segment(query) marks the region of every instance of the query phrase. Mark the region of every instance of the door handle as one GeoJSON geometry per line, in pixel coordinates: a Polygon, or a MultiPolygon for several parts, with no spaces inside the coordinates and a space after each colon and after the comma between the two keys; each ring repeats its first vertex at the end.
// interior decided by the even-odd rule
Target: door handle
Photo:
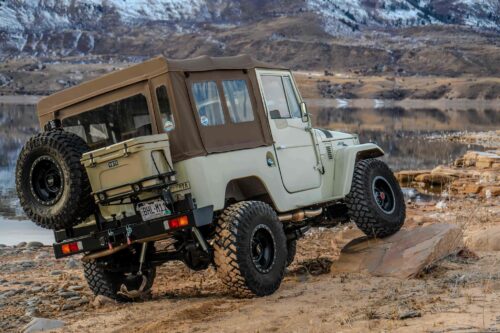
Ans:
{"type": "Polygon", "coordinates": [[[275,148],[278,150],[282,150],[287,148],[288,147],[284,145],[280,145],[275,148]]]}

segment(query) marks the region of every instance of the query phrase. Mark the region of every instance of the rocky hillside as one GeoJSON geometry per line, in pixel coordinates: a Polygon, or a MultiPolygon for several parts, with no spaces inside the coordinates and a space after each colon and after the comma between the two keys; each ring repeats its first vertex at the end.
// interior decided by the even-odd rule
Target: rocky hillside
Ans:
{"type": "Polygon", "coordinates": [[[340,1],[320,0],[311,0],[307,2],[308,8],[322,17],[325,30],[332,34],[344,34],[350,31],[357,31],[369,27],[378,27],[387,28],[429,25],[462,25],[480,28],[487,28],[499,31],[500,21],[500,2],[493,0],[403,0],[344,0],[340,1]]]}
{"type": "MultiPolygon", "coordinates": [[[[213,1],[199,0],[64,0],[60,1],[46,0],[15,1],[0,0],[0,58],[11,59],[18,56],[53,57],[120,55],[128,61],[136,61],[159,53],[180,58],[203,54],[222,55],[250,52],[265,60],[284,63],[294,68],[338,69],[364,67],[368,64],[392,64],[405,57],[400,45],[411,45],[413,56],[434,43],[447,44],[455,41],[439,40],[443,36],[461,38],[459,45],[446,58],[454,72],[477,72],[477,67],[486,74],[497,68],[498,50],[485,48],[479,44],[497,47],[500,28],[500,3],[496,0],[341,0],[337,1],[321,0],[240,0],[236,1],[224,0],[213,1]],[[340,59],[350,57],[357,60],[342,64],[340,59]]],[[[438,64],[430,72],[443,68],[443,64],[438,64]]],[[[425,57],[436,58],[434,53],[425,57]]]]}

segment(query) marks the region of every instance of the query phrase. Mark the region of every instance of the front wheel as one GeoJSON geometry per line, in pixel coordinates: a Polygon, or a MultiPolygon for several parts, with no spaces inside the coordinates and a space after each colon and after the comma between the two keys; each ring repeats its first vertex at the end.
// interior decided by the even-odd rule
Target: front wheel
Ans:
{"type": "Polygon", "coordinates": [[[266,203],[255,201],[244,201],[232,205],[225,209],[216,226],[216,232],[214,248],[214,259],[218,275],[234,296],[239,297],[249,297],[270,295],[278,289],[283,278],[288,255],[286,237],[282,226],[275,211],[266,203]]]}
{"type": "Polygon", "coordinates": [[[367,236],[379,238],[389,236],[400,230],[404,223],[406,211],[405,203],[403,194],[397,181],[389,167],[382,161],[374,159],[367,159],[358,162],[355,167],[351,190],[346,199],[346,203],[349,215],[354,221],[360,230],[364,232],[367,236]]]}

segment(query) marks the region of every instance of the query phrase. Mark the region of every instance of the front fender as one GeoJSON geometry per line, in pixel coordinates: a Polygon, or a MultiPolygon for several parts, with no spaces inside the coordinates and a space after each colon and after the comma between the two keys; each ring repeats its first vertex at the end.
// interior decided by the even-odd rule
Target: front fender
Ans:
{"type": "Polygon", "coordinates": [[[334,197],[339,198],[345,197],[350,192],[354,169],[356,162],[360,160],[379,157],[384,155],[384,151],[378,146],[372,143],[368,143],[364,144],[354,145],[341,148],[335,151],[334,158],[334,197]]]}

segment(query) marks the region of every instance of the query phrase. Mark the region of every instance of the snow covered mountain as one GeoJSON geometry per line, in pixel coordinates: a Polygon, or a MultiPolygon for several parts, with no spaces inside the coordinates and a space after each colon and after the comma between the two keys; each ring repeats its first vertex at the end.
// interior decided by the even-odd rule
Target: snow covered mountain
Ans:
{"type": "MultiPolygon", "coordinates": [[[[372,29],[398,29],[402,27],[433,25],[459,25],[472,27],[476,29],[500,32],[500,0],[264,0],[0,0],[0,57],[10,57],[19,55],[52,56],[120,53],[127,54],[131,49],[133,54],[140,52],[140,41],[131,46],[130,40],[149,34],[166,39],[193,34],[207,34],[206,42],[224,47],[224,42],[217,41],[219,32],[227,33],[231,28],[247,26],[252,30],[258,24],[279,21],[288,18],[293,22],[287,31],[304,30],[306,26],[316,26],[330,36],[346,36],[372,29]],[[120,44],[124,39],[128,42],[120,44]]],[[[272,30],[267,32],[275,38],[283,38],[272,30]]],[[[162,42],[158,41],[158,47],[151,52],[161,49],[162,42]]]]}
{"type": "Polygon", "coordinates": [[[399,27],[429,25],[429,24],[438,25],[456,24],[480,28],[499,30],[500,26],[500,2],[496,0],[375,0],[307,0],[307,8],[317,13],[323,18],[325,29],[332,34],[344,33],[361,29],[365,27],[399,27]]]}

